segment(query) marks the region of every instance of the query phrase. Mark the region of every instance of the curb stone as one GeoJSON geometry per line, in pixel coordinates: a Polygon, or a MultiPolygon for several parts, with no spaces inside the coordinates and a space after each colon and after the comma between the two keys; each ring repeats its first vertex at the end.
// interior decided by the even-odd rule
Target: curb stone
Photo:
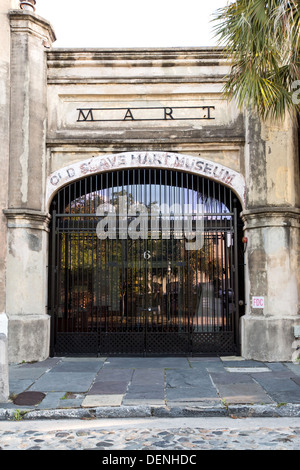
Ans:
{"type": "Polygon", "coordinates": [[[243,405],[232,405],[228,406],[228,416],[245,417],[300,417],[300,404],[288,404],[280,406],[273,404],[268,405],[251,405],[247,406],[243,405]]]}
{"type": "Polygon", "coordinates": [[[209,407],[201,406],[197,406],[193,407],[161,407],[153,408],[152,412],[152,416],[157,417],[162,417],[160,418],[167,417],[173,418],[182,417],[224,417],[228,416],[228,412],[226,407],[220,406],[213,407],[207,406],[209,407]]]}
{"type": "Polygon", "coordinates": [[[65,419],[88,419],[111,418],[131,418],[168,417],[172,418],[183,417],[282,417],[300,417],[300,404],[288,404],[280,406],[276,405],[231,405],[227,407],[222,406],[218,407],[162,407],[140,406],[103,407],[84,409],[67,409],[45,410],[21,410],[19,420],[16,416],[16,410],[0,409],[0,421],[7,420],[11,421],[16,420],[24,421],[29,420],[50,419],[54,420],[65,419]]]}
{"type": "Polygon", "coordinates": [[[96,408],[95,413],[96,418],[140,418],[138,417],[144,418],[153,417],[153,410],[151,406],[123,406],[119,408],[117,407],[102,407],[96,408]]]}

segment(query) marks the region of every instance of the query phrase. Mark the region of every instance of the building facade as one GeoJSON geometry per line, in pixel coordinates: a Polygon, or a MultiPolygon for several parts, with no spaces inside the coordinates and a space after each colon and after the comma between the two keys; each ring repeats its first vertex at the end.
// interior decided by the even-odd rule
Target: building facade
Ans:
{"type": "Polygon", "coordinates": [[[9,0],[1,3],[1,118],[0,259],[0,333],[8,339],[8,362],[39,361],[53,355],[78,354],[125,355],[236,354],[263,361],[292,361],[298,357],[300,317],[299,304],[299,159],[297,124],[288,117],[281,123],[263,122],[249,110],[241,111],[222,97],[222,86],[230,66],[228,59],[217,48],[168,49],[74,50],[54,49],[55,34],[51,25],[33,11],[21,10],[9,0]]]}

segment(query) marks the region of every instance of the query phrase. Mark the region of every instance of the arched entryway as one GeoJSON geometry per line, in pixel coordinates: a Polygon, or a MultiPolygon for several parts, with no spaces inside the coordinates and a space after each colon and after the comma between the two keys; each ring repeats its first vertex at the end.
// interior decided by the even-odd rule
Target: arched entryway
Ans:
{"type": "Polygon", "coordinates": [[[230,188],[202,176],[176,170],[148,168],[132,168],[94,174],[73,182],[61,188],[54,197],[51,207],[52,223],[50,245],[49,310],[52,320],[52,355],[96,354],[101,355],[176,355],[233,354],[239,351],[239,318],[242,313],[239,304],[243,300],[242,231],[239,216],[241,210],[240,203],[230,188]]]}

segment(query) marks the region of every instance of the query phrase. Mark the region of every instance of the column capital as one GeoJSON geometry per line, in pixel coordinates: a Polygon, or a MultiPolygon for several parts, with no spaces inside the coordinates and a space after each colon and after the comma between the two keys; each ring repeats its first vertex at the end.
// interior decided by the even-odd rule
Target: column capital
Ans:
{"type": "Polygon", "coordinates": [[[8,228],[27,228],[37,230],[43,230],[49,232],[49,225],[51,218],[49,213],[33,210],[20,208],[22,209],[4,209],[3,212],[9,222],[7,224],[8,228]]]}
{"type": "Polygon", "coordinates": [[[56,36],[54,30],[52,26],[48,21],[32,12],[27,10],[23,10],[11,10],[9,13],[10,22],[11,26],[11,31],[17,33],[23,32],[24,33],[26,32],[47,41],[48,47],[51,47],[52,43],[56,41],[56,36]]]}
{"type": "Polygon", "coordinates": [[[292,226],[300,228],[300,208],[288,206],[275,207],[269,206],[263,206],[258,208],[248,209],[241,212],[241,217],[245,225],[245,229],[258,228],[276,226],[292,226]]]}

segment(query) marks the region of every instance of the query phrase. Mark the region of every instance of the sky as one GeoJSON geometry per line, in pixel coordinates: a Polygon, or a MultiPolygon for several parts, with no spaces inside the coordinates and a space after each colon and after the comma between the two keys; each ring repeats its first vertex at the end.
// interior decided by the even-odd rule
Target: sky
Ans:
{"type": "Polygon", "coordinates": [[[151,0],[147,2],[139,0],[37,0],[36,7],[36,13],[50,22],[55,32],[57,40],[52,47],[81,48],[174,47],[201,47],[217,45],[216,39],[213,37],[211,19],[214,12],[227,4],[227,0],[151,0]]]}

